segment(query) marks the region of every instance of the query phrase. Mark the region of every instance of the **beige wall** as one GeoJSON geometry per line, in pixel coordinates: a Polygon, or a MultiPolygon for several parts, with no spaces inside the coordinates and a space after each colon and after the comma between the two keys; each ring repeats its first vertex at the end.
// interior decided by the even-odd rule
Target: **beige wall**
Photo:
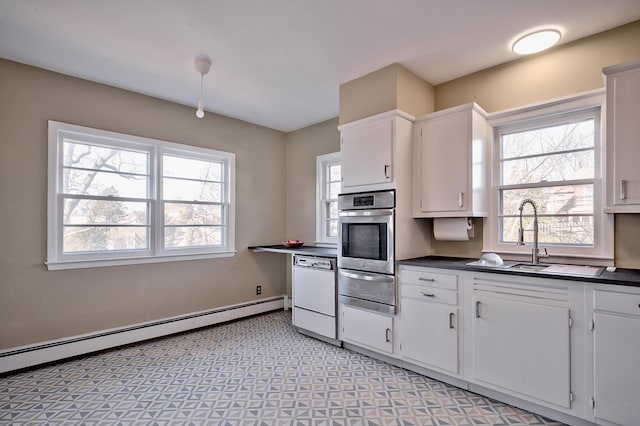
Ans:
{"type": "Polygon", "coordinates": [[[286,291],[286,257],[277,254],[253,253],[246,249],[248,245],[279,241],[285,236],[286,170],[287,145],[285,133],[208,113],[202,120],[195,117],[194,108],[184,106],[0,59],[0,243],[0,349],[194,312],[282,294],[286,291]],[[237,173],[236,246],[239,253],[233,258],[59,271],[47,271],[44,265],[46,252],[47,119],[236,153],[237,173]],[[263,286],[263,296],[254,295],[257,283],[263,286]]]}
{"type": "Polygon", "coordinates": [[[414,116],[420,116],[432,112],[434,107],[434,87],[418,77],[399,64],[395,63],[354,80],[341,84],[340,89],[339,123],[343,124],[392,110],[398,109],[414,116]]]}
{"type": "MultiPolygon", "coordinates": [[[[340,137],[337,128],[339,119],[336,118],[286,134],[286,162],[287,166],[286,181],[287,206],[286,211],[286,235],[282,235],[282,239],[299,239],[307,243],[315,242],[316,220],[316,156],[340,151],[340,137]]],[[[290,269],[288,270],[287,291],[291,295],[290,269]]],[[[287,256],[289,262],[291,256],[287,256]]]]}
{"type": "Polygon", "coordinates": [[[340,137],[337,128],[339,119],[335,118],[300,130],[289,133],[286,137],[286,192],[287,196],[286,227],[286,234],[282,238],[298,239],[310,243],[315,242],[316,190],[316,156],[340,151],[340,137]]]}
{"type": "MultiPolygon", "coordinates": [[[[603,87],[602,67],[640,59],[640,20],[621,27],[556,48],[547,53],[524,58],[460,78],[435,87],[435,105],[438,110],[474,101],[490,112],[513,108],[603,87]]],[[[637,239],[640,234],[640,215],[615,215],[615,263],[617,267],[640,268],[640,244],[637,239]]],[[[468,242],[453,242],[432,241],[433,254],[447,256],[480,257],[482,244],[481,229],[476,227],[475,239],[468,242]]]]}
{"type": "Polygon", "coordinates": [[[544,53],[527,57],[485,70],[435,86],[435,108],[439,110],[475,101],[488,112],[514,108],[603,87],[602,68],[606,66],[640,59],[640,20],[633,23],[561,46],[544,53]]]}

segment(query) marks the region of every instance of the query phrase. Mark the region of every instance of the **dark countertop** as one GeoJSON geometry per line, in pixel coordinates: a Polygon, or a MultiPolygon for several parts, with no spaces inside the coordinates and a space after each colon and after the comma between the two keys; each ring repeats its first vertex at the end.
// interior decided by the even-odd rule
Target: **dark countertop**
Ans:
{"type": "Polygon", "coordinates": [[[399,265],[406,265],[446,269],[492,273],[510,275],[522,275],[530,277],[546,278],[566,280],[586,282],[608,284],[640,287],[640,270],[632,269],[617,268],[614,272],[603,271],[601,275],[597,276],[569,275],[539,272],[530,272],[519,270],[512,270],[493,267],[473,266],[466,265],[466,263],[471,262],[478,259],[432,256],[402,260],[395,262],[399,265]]]}
{"type": "Polygon", "coordinates": [[[256,252],[272,252],[279,253],[298,254],[325,257],[337,258],[337,248],[323,247],[304,245],[298,248],[290,248],[280,244],[281,245],[263,245],[249,246],[248,248],[256,252]]]}

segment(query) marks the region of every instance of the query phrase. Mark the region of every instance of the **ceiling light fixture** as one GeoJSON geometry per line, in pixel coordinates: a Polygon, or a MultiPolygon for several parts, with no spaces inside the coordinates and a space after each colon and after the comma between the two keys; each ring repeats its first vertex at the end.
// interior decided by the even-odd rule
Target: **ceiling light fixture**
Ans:
{"type": "Polygon", "coordinates": [[[512,48],[513,52],[517,54],[524,55],[536,53],[542,51],[551,47],[559,41],[561,37],[560,31],[553,29],[544,29],[529,33],[519,38],[513,43],[512,48]]]}
{"type": "Polygon", "coordinates": [[[195,69],[199,72],[201,76],[200,87],[200,97],[197,108],[196,115],[199,119],[204,117],[203,87],[203,80],[204,76],[208,73],[211,67],[211,63],[210,59],[206,58],[197,58],[194,62],[195,69]]]}

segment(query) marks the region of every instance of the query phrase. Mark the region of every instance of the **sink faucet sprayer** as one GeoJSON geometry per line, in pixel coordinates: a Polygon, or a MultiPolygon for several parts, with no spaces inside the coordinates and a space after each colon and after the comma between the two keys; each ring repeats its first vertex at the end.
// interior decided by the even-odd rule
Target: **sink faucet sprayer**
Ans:
{"type": "Polygon", "coordinates": [[[533,244],[534,246],[532,250],[532,264],[538,264],[540,257],[549,257],[546,247],[544,250],[544,255],[540,254],[539,250],[538,241],[538,222],[537,207],[535,203],[532,199],[527,198],[521,201],[518,208],[519,208],[520,214],[519,213],[520,226],[518,232],[518,238],[517,245],[525,245],[524,238],[524,230],[522,221],[522,217],[524,205],[528,203],[532,205],[534,213],[533,230],[533,244]]]}

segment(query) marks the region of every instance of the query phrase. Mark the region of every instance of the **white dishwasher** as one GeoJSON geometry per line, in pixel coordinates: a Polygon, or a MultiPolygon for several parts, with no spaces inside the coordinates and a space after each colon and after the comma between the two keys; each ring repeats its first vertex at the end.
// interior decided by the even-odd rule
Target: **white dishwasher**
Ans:
{"type": "Polygon", "coordinates": [[[300,255],[293,255],[292,282],[293,316],[293,325],[297,327],[300,332],[340,346],[341,342],[337,341],[337,322],[336,307],[337,303],[336,280],[336,264],[335,259],[331,258],[300,255]]]}

